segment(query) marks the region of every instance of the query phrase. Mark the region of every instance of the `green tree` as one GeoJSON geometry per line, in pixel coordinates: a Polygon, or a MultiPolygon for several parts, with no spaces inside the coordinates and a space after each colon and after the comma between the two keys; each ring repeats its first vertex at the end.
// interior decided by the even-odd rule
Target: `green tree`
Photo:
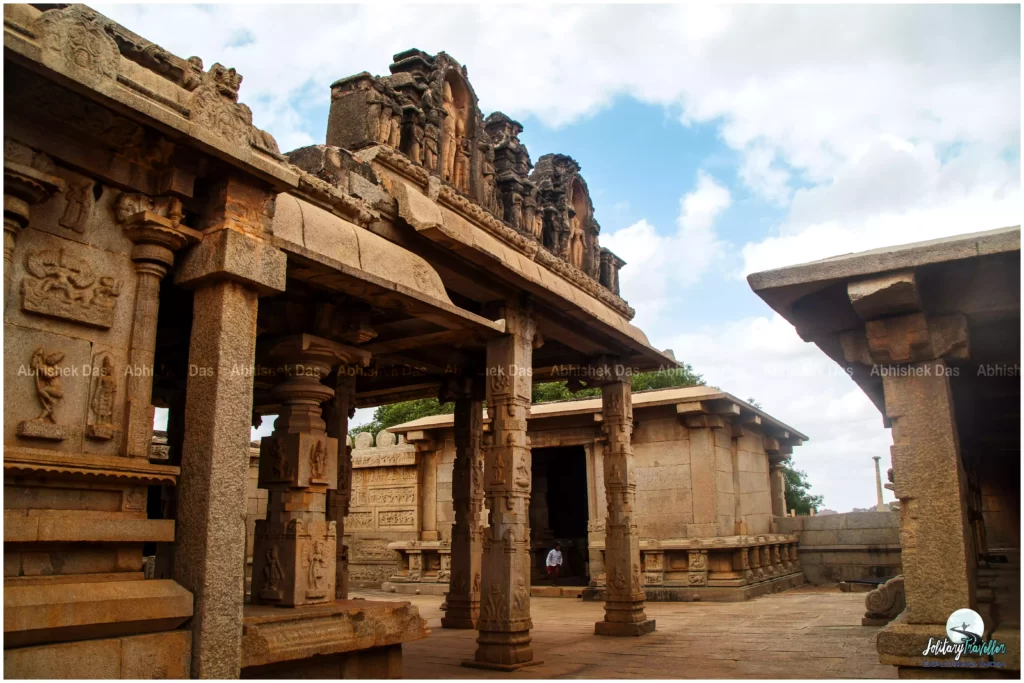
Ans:
{"type": "Polygon", "coordinates": [[[807,475],[804,471],[795,469],[790,462],[783,462],[782,467],[786,485],[785,495],[787,510],[796,510],[797,514],[808,515],[812,507],[816,512],[823,504],[823,495],[812,495],[809,490],[811,485],[807,480],[807,475]]]}
{"type": "Polygon", "coordinates": [[[376,434],[387,428],[423,417],[441,414],[451,414],[454,410],[454,404],[450,402],[442,404],[435,397],[426,399],[418,399],[376,407],[371,422],[350,429],[351,434],[366,431],[376,434]]]}
{"type": "MultiPolygon", "coordinates": [[[[455,407],[451,402],[442,404],[435,398],[419,399],[377,407],[371,421],[350,430],[352,434],[367,431],[375,434],[390,427],[427,416],[452,413],[455,407]]],[[[638,391],[673,387],[703,385],[703,377],[686,363],[682,367],[636,374],[631,377],[633,390],[638,391]]],[[[574,394],[566,387],[566,381],[535,384],[533,388],[532,403],[543,403],[562,400],[568,400],[599,396],[601,392],[598,388],[584,389],[574,394]]]]}
{"type": "MultiPolygon", "coordinates": [[[[691,365],[683,363],[681,368],[672,368],[634,374],[630,376],[632,391],[641,391],[677,387],[684,387],[701,385],[705,384],[703,377],[694,371],[691,365]]],[[[535,404],[600,396],[601,392],[600,388],[589,388],[580,390],[574,394],[568,388],[565,381],[534,384],[533,389],[532,400],[535,404]]]]}

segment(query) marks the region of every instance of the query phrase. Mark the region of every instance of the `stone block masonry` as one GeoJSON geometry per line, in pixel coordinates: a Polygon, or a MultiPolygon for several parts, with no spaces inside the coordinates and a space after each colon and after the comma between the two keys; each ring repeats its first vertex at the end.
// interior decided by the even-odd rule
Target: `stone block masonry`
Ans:
{"type": "Polygon", "coordinates": [[[807,581],[813,584],[820,584],[866,578],[890,578],[902,573],[899,512],[873,511],[817,516],[805,516],[776,518],[775,522],[779,533],[796,534],[800,539],[798,553],[807,581]]]}

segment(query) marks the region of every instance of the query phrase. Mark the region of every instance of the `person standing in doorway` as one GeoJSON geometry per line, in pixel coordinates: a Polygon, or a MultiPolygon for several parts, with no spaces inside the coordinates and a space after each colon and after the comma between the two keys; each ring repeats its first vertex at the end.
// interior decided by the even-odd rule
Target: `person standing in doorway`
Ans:
{"type": "Polygon", "coordinates": [[[557,581],[563,561],[560,542],[556,542],[555,546],[548,554],[546,562],[546,567],[548,575],[552,582],[552,585],[557,585],[557,581]]]}

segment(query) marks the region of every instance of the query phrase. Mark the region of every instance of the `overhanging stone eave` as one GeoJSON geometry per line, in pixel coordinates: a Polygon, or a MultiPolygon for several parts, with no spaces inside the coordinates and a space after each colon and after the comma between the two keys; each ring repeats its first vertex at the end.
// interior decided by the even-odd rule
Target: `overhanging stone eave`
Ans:
{"type": "Polygon", "coordinates": [[[585,326],[594,325],[599,331],[634,352],[630,362],[639,364],[641,370],[679,367],[677,362],[651,346],[643,332],[610,306],[534,260],[539,248],[535,243],[532,252],[519,251],[459,213],[423,193],[418,183],[385,163],[378,167],[390,177],[392,190],[398,205],[398,216],[428,239],[484,267],[515,289],[531,294],[585,326]]]}
{"type": "Polygon", "coordinates": [[[300,175],[285,165],[253,149],[246,149],[221,138],[186,118],[163,103],[145,96],[124,84],[131,81],[126,76],[113,79],[95,75],[85,70],[60,69],[56,63],[48,64],[43,59],[43,49],[25,35],[13,29],[11,24],[4,23],[4,58],[24,67],[136,122],[158,130],[176,143],[215,157],[247,174],[259,178],[278,191],[286,191],[298,187],[300,175]]]}
{"type": "Polygon", "coordinates": [[[400,307],[415,317],[420,317],[452,330],[466,329],[487,338],[503,334],[505,330],[504,320],[493,321],[398,283],[350,266],[307,248],[276,236],[269,236],[270,243],[288,254],[290,259],[295,257],[308,264],[317,264],[323,267],[325,273],[336,276],[331,285],[320,281],[321,286],[364,298],[372,304],[384,308],[400,307]],[[351,288],[345,287],[344,282],[351,283],[351,288]]]}
{"type": "Polygon", "coordinates": [[[792,323],[792,304],[807,295],[844,280],[929,265],[1009,252],[1020,252],[1020,225],[992,230],[841,255],[812,262],[752,273],[746,277],[752,290],[781,315],[792,323]]]}
{"type": "MultiPolygon", "coordinates": [[[[669,393],[655,400],[637,402],[635,398],[659,392],[671,392],[669,389],[634,393],[633,408],[635,415],[652,408],[678,404],[685,400],[698,400],[703,402],[728,401],[739,405],[745,413],[756,414],[773,427],[775,432],[784,431],[790,435],[778,439],[796,445],[810,440],[808,436],[774,417],[727,392],[719,390],[712,390],[698,396],[683,398],[669,393]]],[[[541,413],[533,412],[529,420],[533,422],[549,419],[601,413],[600,398],[582,398],[538,404],[533,407],[543,406],[549,408],[562,405],[564,409],[541,413]]],[[[388,428],[387,431],[398,434],[414,431],[422,431],[426,432],[451,428],[454,424],[452,415],[441,415],[422,418],[388,428]]],[[[485,408],[483,420],[488,421],[487,413],[485,408]]]]}

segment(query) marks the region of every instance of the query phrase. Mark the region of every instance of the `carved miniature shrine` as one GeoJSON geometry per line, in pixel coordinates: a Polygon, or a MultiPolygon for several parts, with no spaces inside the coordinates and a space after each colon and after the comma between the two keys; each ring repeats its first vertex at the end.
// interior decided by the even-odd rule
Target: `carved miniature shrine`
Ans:
{"type": "MultiPolygon", "coordinates": [[[[230,67],[176,56],[83,5],[5,5],[4,274],[5,674],[10,677],[392,677],[401,675],[401,643],[427,636],[426,623],[408,602],[349,601],[345,524],[360,525],[369,499],[354,497],[348,419],[353,408],[436,395],[456,401],[453,498],[486,504],[489,525],[482,534],[467,516],[476,503],[454,506],[449,604],[461,606],[460,618],[446,625],[480,630],[471,665],[508,670],[530,665],[531,442],[527,432],[532,382],[569,378],[574,386],[601,387],[607,519],[603,547],[605,617],[594,630],[606,635],[637,635],[654,629],[644,610],[640,538],[632,511],[637,483],[631,440],[633,417],[627,372],[676,366],[629,322],[634,312],[617,294],[621,260],[598,244],[599,227],[578,164],[564,155],[542,155],[533,169],[517,123],[497,112],[484,119],[464,69],[446,54],[399,53],[387,78],[360,74],[333,85],[326,143],[282,154],[272,136],[254,127],[250,109],[239,101],[242,76],[230,67]],[[251,529],[251,602],[244,601],[250,427],[278,414],[275,431],[259,445],[257,486],[266,491],[265,518],[251,529]],[[155,406],[168,409],[166,444],[151,458],[155,406]],[[481,401],[493,410],[484,434],[481,401]],[[155,556],[151,571],[143,572],[143,554],[155,556]]],[[[410,516],[399,508],[376,514],[376,523],[404,527],[410,516]]]]}

